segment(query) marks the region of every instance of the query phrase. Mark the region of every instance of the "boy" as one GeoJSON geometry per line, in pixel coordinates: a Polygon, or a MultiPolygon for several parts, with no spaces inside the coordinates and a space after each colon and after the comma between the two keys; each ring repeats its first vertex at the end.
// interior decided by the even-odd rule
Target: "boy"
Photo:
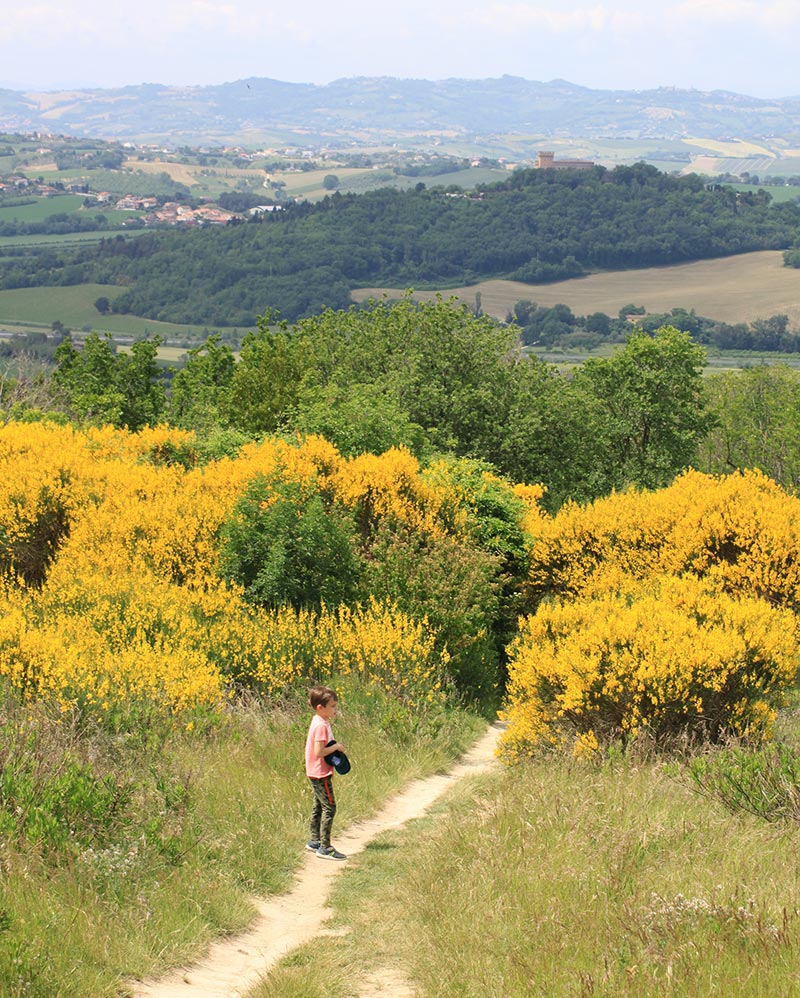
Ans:
{"type": "Polygon", "coordinates": [[[315,713],[310,723],[305,750],[306,772],[314,792],[314,801],[310,822],[310,837],[307,848],[323,859],[344,860],[345,856],[334,848],[330,842],[331,829],[336,807],[332,781],[333,768],[327,757],[337,751],[344,752],[344,746],[335,741],[330,723],[337,711],[338,699],[334,690],[324,686],[315,686],[309,692],[309,702],[315,713]]]}

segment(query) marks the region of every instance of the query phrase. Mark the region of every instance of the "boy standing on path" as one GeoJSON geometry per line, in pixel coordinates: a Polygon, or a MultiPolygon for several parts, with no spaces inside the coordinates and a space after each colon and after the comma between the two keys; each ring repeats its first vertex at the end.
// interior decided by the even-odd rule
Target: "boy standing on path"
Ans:
{"type": "Polygon", "coordinates": [[[313,790],[314,800],[310,821],[310,839],[306,846],[323,859],[344,860],[345,856],[332,847],[330,840],[331,829],[336,807],[332,778],[334,769],[327,757],[336,752],[344,752],[344,746],[335,741],[330,722],[337,712],[338,699],[334,690],[324,686],[315,686],[309,692],[309,702],[315,713],[311,720],[306,741],[305,754],[306,772],[313,790]]]}

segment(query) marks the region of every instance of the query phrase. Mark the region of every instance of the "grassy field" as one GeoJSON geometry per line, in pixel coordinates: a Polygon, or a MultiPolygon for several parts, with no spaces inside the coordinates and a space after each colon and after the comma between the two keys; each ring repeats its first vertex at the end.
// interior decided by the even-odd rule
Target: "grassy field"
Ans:
{"type": "Polygon", "coordinates": [[[700,148],[728,158],[747,158],[755,156],[766,156],[771,158],[775,155],[767,146],[737,139],[729,141],[721,141],[705,138],[688,138],[683,140],[687,145],[700,148]]]}
{"type": "Polygon", "coordinates": [[[54,214],[69,213],[78,210],[82,207],[84,198],[82,195],[63,195],[58,197],[46,198],[37,198],[33,203],[19,206],[0,206],[0,222],[14,221],[27,222],[40,221],[54,214]]]}
{"type": "MultiPolygon", "coordinates": [[[[800,354],[785,354],[776,352],[734,351],[720,351],[706,347],[706,366],[703,372],[706,377],[726,371],[732,371],[764,364],[778,364],[800,369],[800,354]]],[[[529,353],[565,372],[582,364],[588,360],[610,356],[622,346],[618,343],[606,343],[592,351],[526,348],[529,353]]]]}
{"type": "MultiPolygon", "coordinates": [[[[250,896],[285,891],[303,858],[311,794],[302,772],[302,751],[310,714],[308,707],[294,702],[277,711],[245,706],[233,709],[207,733],[188,734],[181,723],[159,722],[157,731],[146,724],[139,736],[121,737],[96,731],[76,732],[44,710],[30,706],[30,718],[0,701],[0,751],[6,760],[18,734],[36,730],[37,759],[43,771],[57,770],[64,757],[86,754],[99,769],[121,785],[136,784],[141,792],[153,793],[152,811],[142,799],[141,825],[127,828],[128,839],[118,847],[75,849],[59,860],[34,843],[3,837],[4,876],[0,885],[0,998],[106,998],[126,994],[125,979],[153,974],[203,951],[211,938],[243,927],[255,914],[250,896]],[[152,845],[152,827],[166,819],[172,849],[161,852],[152,845]],[[166,818],[156,810],[160,787],[167,795],[166,818]]],[[[472,739],[483,723],[468,715],[452,716],[439,733],[403,738],[378,723],[384,705],[353,695],[342,699],[346,708],[335,728],[354,759],[381,759],[381,765],[354,767],[336,818],[338,828],[375,812],[382,802],[408,780],[443,769],[472,739]]]]}
{"type": "MultiPolygon", "coordinates": [[[[472,307],[480,291],[482,311],[503,320],[518,300],[531,300],[544,306],[566,303],[576,314],[584,315],[599,311],[615,316],[625,304],[642,305],[651,313],[667,312],[674,307],[693,309],[700,315],[730,323],[747,322],[777,314],[788,314],[792,326],[800,326],[800,271],[783,266],[782,252],[765,251],[724,258],[663,267],[593,274],[583,278],[538,285],[502,280],[485,281],[473,286],[447,289],[442,292],[446,297],[453,295],[472,307]]],[[[404,289],[366,288],[353,292],[354,300],[360,301],[385,296],[399,297],[404,289]]],[[[413,296],[421,300],[432,299],[438,292],[420,291],[413,296]]]]}
{"type": "Polygon", "coordinates": [[[713,176],[724,173],[739,175],[745,171],[761,176],[791,176],[800,175],[800,157],[793,155],[782,155],[778,157],[771,155],[755,154],[744,157],[734,157],[715,155],[700,154],[693,156],[691,163],[684,172],[693,172],[713,176]]]}
{"type": "MultiPolygon", "coordinates": [[[[94,231],[72,233],[10,236],[0,236],[0,249],[31,249],[40,247],[57,246],[84,245],[99,242],[104,239],[114,238],[120,230],[106,229],[99,229],[94,231]]],[[[125,230],[125,239],[135,238],[144,233],[144,229],[125,230]]],[[[100,212],[110,218],[115,217],[130,217],[131,212],[117,212],[106,211],[100,212]]]]}
{"type": "Polygon", "coordinates": [[[792,186],[779,186],[743,184],[730,184],[729,186],[736,191],[758,192],[762,190],[767,192],[770,196],[773,202],[778,203],[789,201],[794,201],[800,199],[800,187],[792,186]]]}
{"type": "MultiPolygon", "coordinates": [[[[138,337],[159,335],[166,340],[196,340],[205,338],[205,327],[160,322],[128,315],[100,314],[93,304],[100,296],[112,299],[125,289],[114,285],[87,284],[63,287],[19,289],[0,291],[0,328],[14,332],[49,329],[54,321],[59,321],[74,331],[92,330],[113,335],[138,337]]],[[[233,330],[216,330],[229,333],[233,330]]]]}
{"type": "Polygon", "coordinates": [[[432,815],[372,842],[334,883],[331,920],[318,939],[287,957],[248,998],[345,998],[382,993],[376,982],[392,982],[397,989],[387,993],[434,998],[594,998],[764,998],[800,996],[800,871],[796,860],[797,825],[775,825],[744,814],[734,815],[693,791],[681,763],[619,756],[592,764],[550,754],[460,787],[432,815]],[[365,979],[374,989],[360,990],[365,979]]]}
{"type": "MultiPolygon", "coordinates": [[[[134,159],[128,159],[122,164],[125,168],[144,173],[155,174],[166,173],[175,181],[189,187],[195,186],[198,182],[196,175],[204,168],[174,162],[156,161],[141,161],[134,159]]],[[[232,171],[237,172],[245,173],[245,171],[232,171]]]]}

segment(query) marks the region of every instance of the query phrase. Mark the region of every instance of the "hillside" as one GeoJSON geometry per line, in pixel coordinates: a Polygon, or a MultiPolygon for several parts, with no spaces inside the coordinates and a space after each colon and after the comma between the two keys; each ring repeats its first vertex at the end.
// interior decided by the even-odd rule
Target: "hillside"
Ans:
{"type": "Polygon", "coordinates": [[[654,266],[791,246],[800,234],[800,208],[790,203],[772,205],[768,193],[739,195],[728,188],[708,189],[698,177],[671,177],[641,164],[612,170],[570,171],[518,170],[506,181],[471,193],[419,186],[406,192],[384,189],[360,195],[335,195],[316,205],[296,205],[267,219],[208,231],[147,233],[132,241],[112,239],[74,254],[32,256],[8,262],[1,282],[4,289],[89,283],[127,287],[110,302],[112,310],[170,323],[247,326],[267,309],[277,310],[288,320],[347,305],[354,288],[372,286],[449,288],[498,277],[533,284],[575,277],[591,271],[654,266]]]}
{"type": "Polygon", "coordinates": [[[268,138],[305,145],[334,144],[345,136],[359,144],[399,139],[429,143],[434,136],[473,141],[510,134],[540,138],[599,137],[628,140],[649,136],[669,140],[701,135],[712,139],[784,137],[790,144],[800,133],[800,96],[770,101],[723,91],[706,92],[668,87],[639,91],[594,90],[561,80],[538,82],[510,76],[480,80],[452,79],[433,81],[383,77],[341,79],[325,85],[287,83],[265,78],[252,78],[214,86],[181,87],[147,84],[120,88],[54,92],[24,92],[0,89],[0,130],[56,132],[107,138],[144,138],[201,141],[268,138]]]}

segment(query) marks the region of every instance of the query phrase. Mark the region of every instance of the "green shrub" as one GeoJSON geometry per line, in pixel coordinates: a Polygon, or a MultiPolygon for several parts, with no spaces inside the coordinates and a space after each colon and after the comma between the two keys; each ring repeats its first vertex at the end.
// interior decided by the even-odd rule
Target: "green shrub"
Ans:
{"type": "Polygon", "coordinates": [[[221,570],[224,577],[243,586],[248,602],[273,609],[288,604],[296,608],[319,609],[323,604],[333,606],[352,599],[356,590],[358,566],[353,525],[345,513],[335,506],[325,503],[314,485],[260,474],[251,482],[222,532],[221,570]]]}
{"type": "Polygon", "coordinates": [[[493,629],[498,615],[500,585],[496,579],[498,558],[467,542],[445,535],[438,537],[426,536],[383,523],[377,530],[367,558],[364,577],[365,590],[379,600],[393,600],[399,608],[417,619],[427,619],[429,626],[437,635],[437,647],[449,653],[449,670],[458,690],[469,697],[488,702],[494,699],[499,675],[499,652],[494,639],[493,629]]]}
{"type": "Polygon", "coordinates": [[[755,748],[731,746],[694,758],[688,768],[691,783],[698,792],[720,802],[732,813],[748,813],[772,822],[787,821],[800,822],[800,753],[781,742],[755,748]]]}

